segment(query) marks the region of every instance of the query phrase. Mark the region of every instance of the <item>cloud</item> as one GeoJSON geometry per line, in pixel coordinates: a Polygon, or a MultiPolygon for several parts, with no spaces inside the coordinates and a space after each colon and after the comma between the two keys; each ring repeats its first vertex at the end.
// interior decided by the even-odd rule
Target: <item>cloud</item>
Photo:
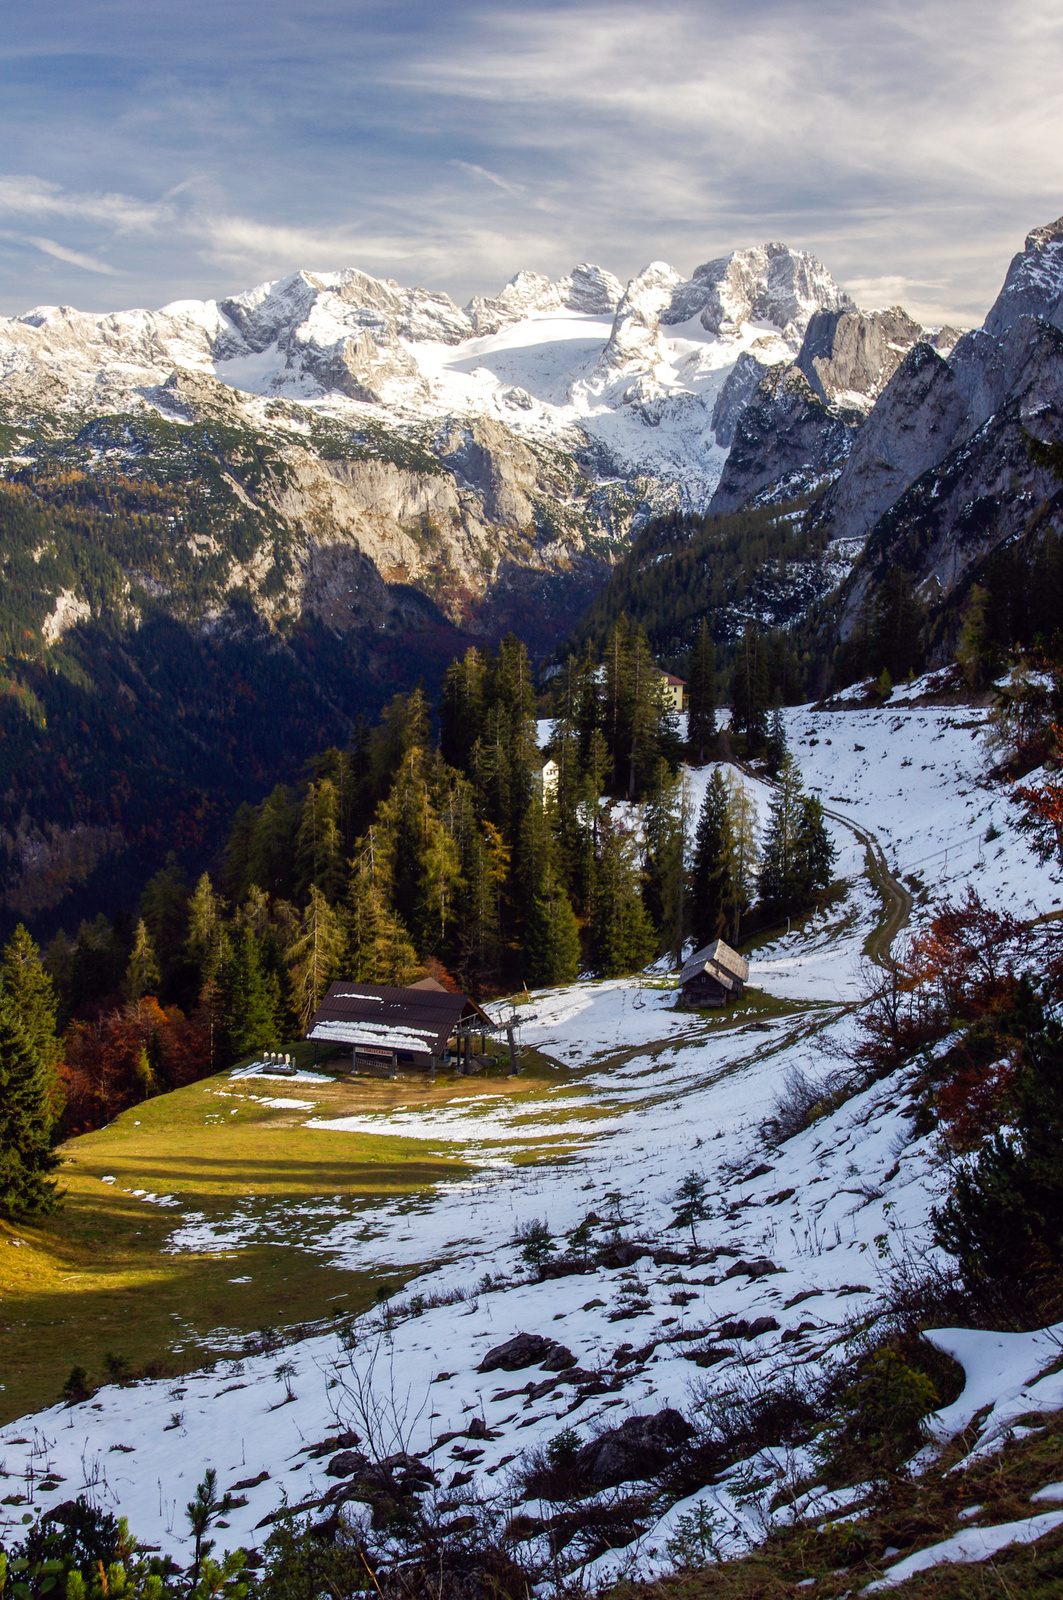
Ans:
{"type": "Polygon", "coordinates": [[[111,276],[118,276],[118,270],[106,263],[84,253],[69,249],[48,238],[26,235],[25,241],[55,259],[93,273],[111,276]]]}
{"type": "Polygon", "coordinates": [[[110,193],[98,194],[70,193],[57,184],[30,175],[0,175],[0,214],[62,217],[66,219],[104,224],[119,234],[153,232],[173,219],[172,209],[164,203],[143,202],[122,194],[110,193]]]}
{"type": "MultiPolygon", "coordinates": [[[[163,9],[146,22],[136,0],[110,0],[90,18],[70,0],[57,0],[71,54],[31,48],[32,24],[0,51],[22,51],[0,86],[0,142],[10,174],[0,177],[0,218],[71,253],[69,291],[53,253],[49,291],[75,296],[86,261],[121,263],[123,292],[156,304],[167,298],[231,292],[300,267],[349,265],[449,290],[457,299],[494,290],[522,266],[556,275],[589,258],[625,277],[663,256],[683,271],[730,248],[774,238],[814,251],[862,299],[898,299],[922,318],[969,321],[982,316],[1026,230],[1058,214],[1063,193],[1063,14],[1054,0],[803,0],[567,0],[410,0],[400,9],[371,0],[315,0],[297,22],[279,0],[187,0],[179,14],[163,9]]],[[[9,258],[0,277],[0,301],[18,310],[37,290],[21,256],[9,258]]]]}
{"type": "Polygon", "coordinates": [[[518,195],[526,192],[526,187],[508,181],[486,168],[480,165],[461,160],[452,160],[451,165],[457,169],[467,172],[473,176],[485,180],[508,195],[518,195]]]}

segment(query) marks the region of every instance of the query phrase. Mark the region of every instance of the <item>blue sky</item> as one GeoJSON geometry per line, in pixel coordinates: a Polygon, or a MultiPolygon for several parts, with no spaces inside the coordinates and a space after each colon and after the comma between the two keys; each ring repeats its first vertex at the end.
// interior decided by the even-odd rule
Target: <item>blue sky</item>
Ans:
{"type": "Polygon", "coordinates": [[[459,300],[496,289],[521,266],[558,275],[579,260],[598,261],[625,279],[656,258],[684,271],[731,248],[773,238],[816,252],[862,304],[902,303],[927,320],[980,321],[1026,231],[1063,213],[1063,9],[1056,0],[736,0],[474,4],[459,0],[387,5],[353,0],[46,0],[7,9],[0,49],[0,313],[12,315],[44,302],[108,309],[229,293],[295,269],[346,266],[448,290],[459,300]]]}

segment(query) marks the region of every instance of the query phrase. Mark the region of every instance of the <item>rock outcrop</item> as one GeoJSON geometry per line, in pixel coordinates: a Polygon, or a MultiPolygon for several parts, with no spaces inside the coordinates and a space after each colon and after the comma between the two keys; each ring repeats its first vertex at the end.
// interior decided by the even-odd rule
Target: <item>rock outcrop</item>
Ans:
{"type": "Polygon", "coordinates": [[[792,499],[812,486],[819,476],[837,470],[852,446],[853,424],[834,413],[816,393],[803,372],[795,367],[774,367],[761,380],[737,421],[732,446],[718,487],[709,506],[718,515],[736,510],[769,491],[772,500],[792,499]]]}

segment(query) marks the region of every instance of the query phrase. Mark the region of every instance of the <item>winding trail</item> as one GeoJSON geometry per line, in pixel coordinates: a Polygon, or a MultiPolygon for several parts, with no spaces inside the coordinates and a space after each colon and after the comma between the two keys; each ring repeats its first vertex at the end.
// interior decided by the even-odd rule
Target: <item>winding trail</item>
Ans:
{"type": "Polygon", "coordinates": [[[913,895],[889,869],[883,849],[876,835],[839,812],[823,807],[824,814],[848,830],[865,846],[865,874],[883,901],[883,915],[864,943],[865,954],[877,965],[889,968],[897,966],[891,955],[893,942],[908,923],[914,904],[913,895]]]}

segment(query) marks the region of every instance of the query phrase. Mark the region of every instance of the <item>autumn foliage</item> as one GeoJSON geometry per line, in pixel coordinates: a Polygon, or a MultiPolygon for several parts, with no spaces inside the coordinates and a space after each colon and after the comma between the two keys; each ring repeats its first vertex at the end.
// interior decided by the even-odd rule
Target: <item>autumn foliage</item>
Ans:
{"type": "Polygon", "coordinates": [[[103,1012],[92,1020],[71,1022],[64,1037],[65,1060],[60,1072],[66,1100],[62,1126],[67,1136],[98,1128],[123,1110],[156,1093],[172,1090],[197,1079],[209,1068],[210,1051],[206,1024],[198,1017],[186,1018],[176,1006],[164,1010],[153,996],[146,996],[117,1010],[103,1012]]]}

